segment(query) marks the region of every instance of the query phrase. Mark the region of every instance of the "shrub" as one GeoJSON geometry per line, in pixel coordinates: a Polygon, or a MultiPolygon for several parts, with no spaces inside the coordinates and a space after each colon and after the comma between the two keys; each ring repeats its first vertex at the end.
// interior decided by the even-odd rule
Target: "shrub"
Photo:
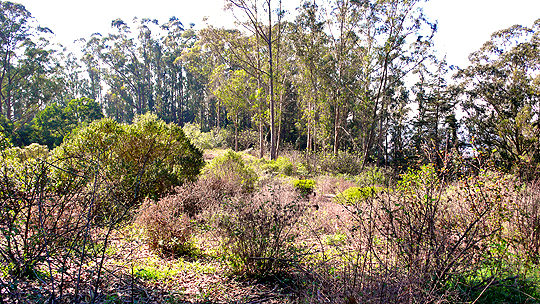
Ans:
{"type": "Polygon", "coordinates": [[[182,205],[183,201],[176,200],[175,197],[166,197],[156,202],[146,199],[135,222],[142,227],[146,236],[145,240],[151,249],[165,256],[170,255],[175,256],[190,252],[193,247],[191,241],[191,237],[193,229],[189,216],[185,213],[182,205]]]}
{"type": "Polygon", "coordinates": [[[385,186],[388,184],[389,180],[388,176],[390,175],[390,172],[378,167],[374,166],[366,166],[363,171],[358,173],[357,175],[351,176],[351,178],[355,183],[361,187],[365,187],[378,185],[385,186]]]}
{"type": "MultiPolygon", "coordinates": [[[[151,113],[137,117],[132,125],[119,124],[110,119],[102,119],[72,133],[62,145],[53,151],[55,158],[62,161],[62,167],[71,172],[94,172],[97,168],[104,173],[98,177],[104,178],[100,189],[101,193],[112,195],[114,200],[121,202],[125,208],[130,208],[146,197],[158,198],[168,192],[174,187],[195,179],[203,165],[202,152],[193,146],[185,136],[181,128],[173,124],[166,124],[151,113]]],[[[67,174],[65,170],[61,170],[56,173],[61,176],[67,174]]],[[[109,214],[113,211],[110,206],[104,208],[109,214]]]]}
{"type": "Polygon", "coordinates": [[[297,180],[293,181],[293,185],[296,190],[301,194],[305,196],[312,194],[314,191],[316,182],[314,180],[306,179],[299,179],[301,180],[297,180]]]}
{"type": "Polygon", "coordinates": [[[361,160],[357,155],[347,152],[339,151],[337,155],[329,154],[322,154],[320,157],[320,171],[335,174],[344,174],[355,175],[359,173],[362,168],[362,164],[361,160]]]}
{"type": "Polygon", "coordinates": [[[145,240],[151,249],[162,255],[179,255],[188,253],[194,248],[190,238],[195,224],[209,224],[204,222],[213,219],[214,213],[222,207],[224,201],[239,194],[239,188],[226,188],[231,185],[213,177],[207,177],[183,185],[176,188],[173,193],[157,201],[146,200],[140,209],[135,221],[143,230],[145,234],[145,240]]]}
{"type": "Polygon", "coordinates": [[[4,130],[4,129],[1,124],[0,127],[0,151],[4,150],[11,147],[12,145],[9,137],[5,135],[4,130]]]}
{"type": "Polygon", "coordinates": [[[7,273],[11,284],[17,285],[17,280],[21,278],[38,278],[42,280],[47,280],[46,275],[42,274],[39,269],[48,261],[54,265],[65,265],[73,260],[73,256],[86,251],[83,245],[83,237],[88,230],[86,214],[91,210],[94,197],[93,193],[86,190],[83,186],[84,177],[68,175],[64,182],[67,186],[59,190],[56,186],[58,182],[51,173],[59,164],[47,161],[48,150],[46,146],[34,144],[24,148],[15,147],[0,152],[0,268],[7,273]]]}
{"type": "Polygon", "coordinates": [[[257,181],[258,177],[254,170],[246,165],[241,155],[230,150],[228,150],[223,156],[214,158],[211,163],[204,168],[203,172],[204,176],[219,179],[223,183],[231,185],[227,188],[238,187],[244,192],[250,192],[254,190],[256,181],[257,181]]]}
{"type": "Polygon", "coordinates": [[[381,187],[351,187],[340,193],[334,199],[339,203],[349,205],[355,205],[369,198],[373,198],[377,194],[385,189],[381,187]]]}
{"type": "Polygon", "coordinates": [[[515,232],[514,240],[515,240],[518,246],[518,251],[524,253],[523,256],[528,263],[540,264],[540,180],[536,180],[525,184],[521,189],[516,187],[516,197],[514,201],[517,206],[516,210],[514,212],[514,218],[517,220],[512,221],[513,225],[508,230],[515,232]]]}
{"type": "Polygon", "coordinates": [[[297,259],[296,250],[292,244],[297,235],[295,227],[304,209],[303,205],[296,200],[297,195],[291,189],[284,186],[278,186],[246,196],[234,198],[227,203],[219,217],[219,230],[226,241],[226,247],[230,253],[231,263],[234,271],[239,274],[249,276],[265,276],[289,268],[297,259]]]}
{"type": "Polygon", "coordinates": [[[227,130],[223,129],[213,129],[208,132],[202,132],[198,124],[186,123],[182,129],[186,135],[195,146],[201,150],[209,149],[222,148],[226,146],[226,139],[229,135],[227,130]]]}
{"type": "Polygon", "coordinates": [[[294,167],[292,163],[288,158],[283,157],[279,157],[275,160],[271,160],[262,165],[262,169],[273,173],[282,174],[287,176],[291,176],[294,172],[294,167]]]}

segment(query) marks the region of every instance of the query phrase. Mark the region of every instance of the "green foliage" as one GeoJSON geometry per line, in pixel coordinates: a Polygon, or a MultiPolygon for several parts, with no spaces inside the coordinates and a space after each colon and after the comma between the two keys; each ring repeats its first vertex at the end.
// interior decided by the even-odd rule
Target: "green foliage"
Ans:
{"type": "Polygon", "coordinates": [[[514,276],[506,278],[489,278],[485,281],[478,282],[476,281],[466,283],[467,285],[462,287],[465,291],[462,297],[464,301],[472,301],[481,304],[526,303],[537,303],[537,301],[540,297],[540,292],[538,289],[538,279],[532,279],[530,278],[524,279],[514,276]]]}
{"type": "Polygon", "coordinates": [[[364,170],[356,175],[348,176],[348,178],[354,181],[358,186],[365,187],[377,185],[387,185],[389,180],[388,179],[389,172],[385,171],[383,168],[379,168],[375,166],[366,166],[364,170]]]}
{"type": "Polygon", "coordinates": [[[227,152],[222,156],[214,158],[211,163],[204,168],[203,172],[205,176],[215,178],[220,180],[224,183],[237,185],[245,192],[250,192],[254,190],[258,177],[256,173],[253,169],[246,165],[241,155],[228,149],[227,152]]]}
{"type": "Polygon", "coordinates": [[[407,172],[401,175],[401,179],[398,183],[398,190],[403,191],[407,195],[411,195],[417,199],[417,193],[425,192],[439,186],[439,181],[434,164],[428,164],[426,165],[422,165],[419,170],[409,168],[407,172]]]}
{"type": "Polygon", "coordinates": [[[0,125],[0,151],[4,150],[11,147],[12,145],[10,138],[5,134],[2,125],[0,125]]]}
{"type": "MultiPolygon", "coordinates": [[[[203,166],[202,152],[193,146],[186,137],[181,128],[174,124],[167,124],[160,120],[154,114],[146,114],[137,117],[132,125],[119,124],[109,118],[96,121],[85,127],[78,129],[67,138],[62,145],[53,151],[56,159],[64,160],[62,165],[70,172],[83,172],[92,171],[98,168],[106,179],[103,191],[115,193],[116,197],[132,206],[146,197],[157,198],[168,192],[173,187],[195,179],[203,166]]],[[[65,175],[65,171],[61,171],[56,174],[65,175]]]]}
{"type": "Polygon", "coordinates": [[[10,141],[10,145],[22,147],[31,144],[31,138],[32,130],[29,125],[22,122],[13,122],[7,119],[4,115],[0,114],[0,127],[2,128],[2,132],[6,140],[10,141]]]}
{"type": "Polygon", "coordinates": [[[32,135],[33,139],[39,143],[47,145],[51,149],[61,144],[65,136],[69,135],[72,130],[76,128],[80,124],[85,123],[89,123],[95,120],[103,118],[101,107],[98,103],[91,99],[84,97],[71,100],[64,108],[54,103],[48,106],[37,114],[32,121],[33,134],[32,135]]]}
{"type": "Polygon", "coordinates": [[[294,187],[300,194],[305,195],[309,195],[313,193],[315,188],[316,183],[314,180],[306,179],[301,179],[293,181],[293,185],[294,187]]]}
{"type": "Polygon", "coordinates": [[[266,162],[261,166],[263,170],[265,170],[273,173],[282,174],[288,176],[289,176],[293,175],[294,171],[294,167],[292,163],[289,158],[283,157],[279,157],[275,160],[271,160],[267,162],[266,162]]]}
{"type": "Polygon", "coordinates": [[[221,148],[226,145],[226,139],[228,135],[227,130],[223,129],[213,129],[208,132],[202,132],[199,125],[191,123],[186,123],[182,129],[186,135],[195,146],[201,150],[210,149],[221,148]]]}
{"type": "Polygon", "coordinates": [[[367,199],[372,198],[378,193],[385,189],[381,187],[370,186],[366,187],[351,187],[340,193],[335,197],[336,201],[342,204],[351,205],[355,205],[366,200],[367,199]]]}

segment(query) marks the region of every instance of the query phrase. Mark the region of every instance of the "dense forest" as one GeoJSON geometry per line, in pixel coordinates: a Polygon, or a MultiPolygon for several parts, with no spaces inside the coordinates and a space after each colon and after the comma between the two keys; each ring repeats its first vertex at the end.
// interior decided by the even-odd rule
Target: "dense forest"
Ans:
{"type": "Polygon", "coordinates": [[[423,13],[421,0],[333,0],[321,3],[307,1],[287,15],[278,0],[226,0],[226,9],[237,18],[234,28],[218,28],[209,24],[199,30],[173,16],[167,21],[145,18],[111,20],[111,32],[83,37],[66,47],[51,42],[55,31],[40,24],[22,4],[0,1],[0,303],[312,303],[537,303],[540,299],[538,264],[540,257],[540,18],[533,25],[517,25],[493,33],[480,49],[469,55],[470,65],[461,69],[437,54],[434,43],[438,25],[423,13]]]}

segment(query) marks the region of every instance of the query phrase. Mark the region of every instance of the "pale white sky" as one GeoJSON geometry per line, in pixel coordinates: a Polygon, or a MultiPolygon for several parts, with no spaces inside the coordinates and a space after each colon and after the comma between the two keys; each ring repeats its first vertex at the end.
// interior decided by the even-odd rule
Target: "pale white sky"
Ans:
{"type": "MultiPolygon", "coordinates": [[[[198,28],[204,27],[203,16],[209,16],[209,23],[220,26],[231,24],[234,20],[230,14],[222,10],[224,0],[95,0],[91,1],[69,0],[10,0],[24,4],[41,25],[51,29],[62,44],[67,45],[77,38],[88,38],[92,33],[99,32],[105,35],[110,28],[111,21],[119,17],[130,22],[134,17],[158,19],[161,24],[175,15],[187,28],[191,22],[198,28]]],[[[479,48],[489,37],[492,32],[518,24],[529,26],[540,17],[540,0],[432,0],[423,4],[425,13],[431,21],[438,20],[439,25],[435,40],[439,55],[447,54],[447,63],[464,67],[468,64],[467,55],[479,48]]],[[[284,5],[293,15],[301,0],[284,0],[284,5]]]]}

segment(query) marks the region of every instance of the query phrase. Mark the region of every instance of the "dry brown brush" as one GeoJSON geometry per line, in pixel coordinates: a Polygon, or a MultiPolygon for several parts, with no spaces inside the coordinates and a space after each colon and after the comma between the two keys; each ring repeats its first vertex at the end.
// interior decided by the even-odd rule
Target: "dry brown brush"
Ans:
{"type": "Polygon", "coordinates": [[[538,193],[532,184],[525,189],[516,191],[514,179],[493,171],[483,170],[478,176],[465,177],[450,184],[441,179],[432,165],[427,165],[418,170],[411,170],[401,176],[401,181],[394,188],[362,197],[352,206],[343,206],[349,210],[352,220],[341,223],[340,230],[348,237],[345,242],[320,242],[319,260],[311,260],[309,276],[315,278],[302,292],[309,301],[326,302],[368,303],[372,302],[421,303],[451,303],[475,296],[477,291],[490,286],[490,282],[503,282],[507,278],[514,280],[525,276],[524,270],[518,267],[524,260],[523,255],[528,251],[529,259],[534,259],[538,234],[538,193]]]}

